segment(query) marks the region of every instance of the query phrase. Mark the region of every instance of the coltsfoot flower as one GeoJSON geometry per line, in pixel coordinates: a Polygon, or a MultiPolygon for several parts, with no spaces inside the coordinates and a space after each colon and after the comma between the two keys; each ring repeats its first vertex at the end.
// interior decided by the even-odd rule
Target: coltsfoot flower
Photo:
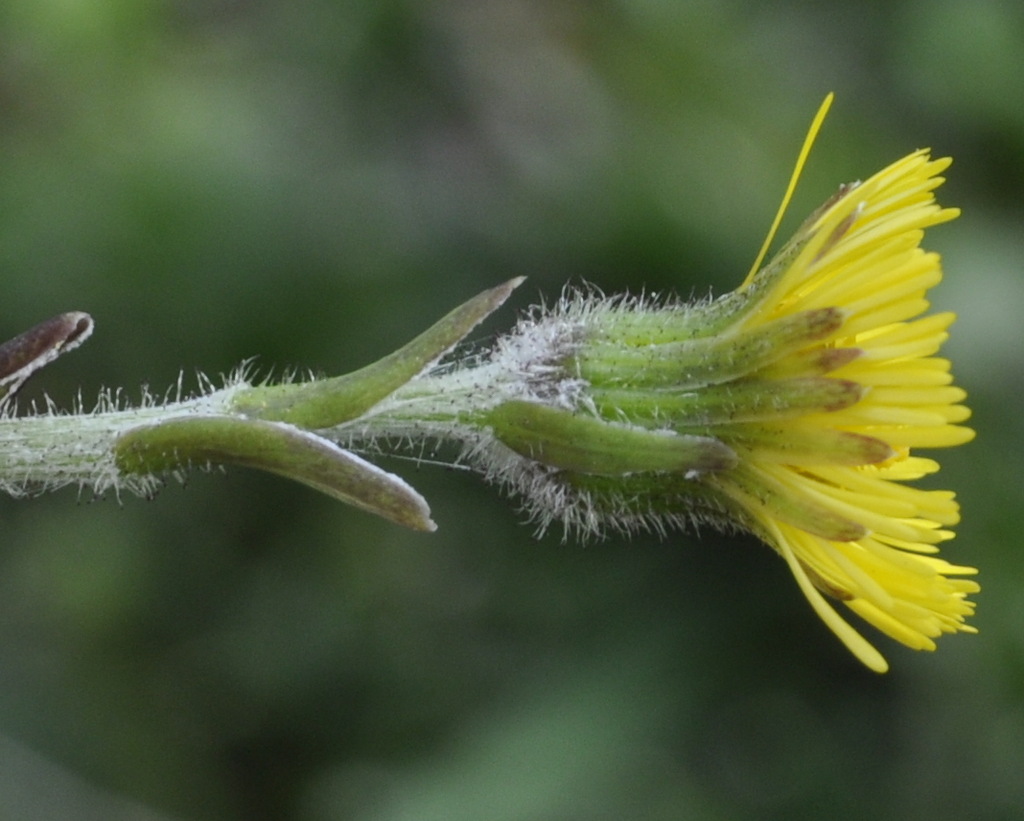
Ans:
{"type": "MultiPolygon", "coordinates": [[[[706,524],[754,533],[781,554],[815,611],[856,656],[874,671],[887,670],[885,658],[839,615],[825,597],[843,604],[884,633],[914,649],[933,650],[941,633],[975,631],[964,620],[973,613],[974,568],[951,564],[935,555],[960,517],[953,493],[907,484],[939,469],[936,461],[917,455],[917,449],[955,446],[973,439],[962,389],[951,385],[950,363],[937,355],[955,315],[928,312],[927,293],[942,277],[939,257],[920,248],[925,228],[954,219],[959,211],[938,206],[933,195],[950,163],[919,149],[861,183],[846,185],[810,218],[772,260],[727,296],[694,304],[602,295],[592,290],[568,292],[553,309],[537,309],[477,362],[464,363],[414,380],[358,422],[361,433],[461,439],[466,460],[519,498],[542,529],[554,523],[585,534],[706,524]]],[[[813,126],[785,200],[790,193],[827,103],[813,126]]]]}

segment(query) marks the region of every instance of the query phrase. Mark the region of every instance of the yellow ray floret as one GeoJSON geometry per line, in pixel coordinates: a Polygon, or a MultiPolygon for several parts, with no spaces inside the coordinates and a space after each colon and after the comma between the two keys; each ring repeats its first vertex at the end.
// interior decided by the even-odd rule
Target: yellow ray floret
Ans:
{"type": "Polygon", "coordinates": [[[913,448],[949,447],[971,440],[974,431],[960,425],[970,416],[962,389],[952,386],[948,360],[935,358],[955,317],[951,312],[928,315],[928,293],[943,277],[939,257],[920,248],[925,228],[956,218],[958,210],[940,207],[933,197],[950,159],[931,159],[927,150],[917,150],[861,183],[847,186],[807,222],[774,261],[743,283],[756,307],[743,313],[737,333],[752,333],[765,324],[808,311],[830,308],[842,311],[843,321],[821,339],[770,364],[752,377],[779,379],[812,375],[859,386],[859,398],[755,430],[723,427],[715,433],[740,454],[740,468],[710,481],[747,511],[754,529],[784,557],[813,608],[861,661],[878,672],[888,668],[883,656],[842,619],[821,593],[840,601],[879,630],[912,648],[932,650],[941,633],[975,630],[964,622],[975,610],[968,596],[980,590],[975,581],[956,577],[974,574],[975,568],[955,566],[933,555],[960,517],[952,492],[923,490],[903,484],[938,469],[936,462],[910,454],[913,448]],[[787,458],[788,440],[820,442],[814,459],[787,458]]]}

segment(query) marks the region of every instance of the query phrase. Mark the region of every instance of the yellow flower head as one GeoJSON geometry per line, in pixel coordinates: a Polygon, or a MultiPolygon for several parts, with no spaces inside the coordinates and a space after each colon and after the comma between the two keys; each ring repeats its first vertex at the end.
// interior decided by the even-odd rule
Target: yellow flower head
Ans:
{"type": "MultiPolygon", "coordinates": [[[[709,525],[754,533],[781,553],[813,608],[859,659],[876,672],[888,669],[882,655],[837,614],[825,597],[841,602],[881,631],[912,648],[932,650],[941,633],[975,630],[964,622],[973,613],[974,568],[951,565],[936,555],[960,516],[952,492],[916,488],[908,483],[939,469],[936,461],[916,455],[916,449],[954,446],[971,440],[963,391],[951,384],[950,362],[936,356],[955,317],[950,313],[928,314],[927,292],[941,280],[939,257],[920,248],[925,228],[956,218],[958,211],[937,206],[933,194],[951,160],[933,160],[920,149],[860,183],[843,186],[762,269],[759,261],[740,288],[717,299],[688,304],[643,297],[605,297],[593,291],[571,292],[553,309],[536,309],[487,355],[412,383],[387,410],[392,433],[462,439],[467,460],[519,496],[542,529],[554,522],[585,533],[709,525]],[[406,430],[393,425],[409,406],[419,413],[406,430]]],[[[831,98],[817,116],[765,246],[769,245],[831,98]]]]}

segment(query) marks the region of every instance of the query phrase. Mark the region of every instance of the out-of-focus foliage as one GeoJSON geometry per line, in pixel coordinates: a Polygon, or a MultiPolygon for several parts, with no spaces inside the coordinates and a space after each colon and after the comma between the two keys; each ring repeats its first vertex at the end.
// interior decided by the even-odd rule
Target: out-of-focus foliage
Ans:
{"type": "Polygon", "coordinates": [[[476,821],[628,819],[1008,818],[1024,812],[1024,565],[1018,551],[1023,514],[1015,458],[1021,451],[1021,192],[1024,179],[1024,10],[1009,0],[846,4],[608,0],[593,2],[355,0],[176,2],[34,0],[0,7],[0,263],[5,283],[1,332],[9,337],[60,310],[89,310],[99,329],[88,345],[37,379],[62,404],[106,385],[173,384],[180,369],[224,372],[251,355],[265,371],[295,367],[340,374],[390,351],[470,295],[517,274],[531,279],[480,336],[512,321],[516,310],[583,278],[603,287],[702,295],[738,284],[767,229],[809,119],[828,89],[838,96],[786,224],[791,228],[841,182],[865,176],[920,145],[957,158],[940,198],[965,216],[931,233],[927,245],[944,253],[947,275],[936,302],[961,314],[949,347],[974,408],[978,442],[944,457],[940,485],[958,488],[966,517],[947,555],[982,568],[977,637],[945,638],[934,656],[886,646],[894,671],[884,678],[864,671],[812,615],[781,561],[755,542],[706,534],[581,546],[534,538],[513,507],[463,472],[390,459],[432,502],[438,534],[412,534],[269,476],[200,476],[151,502],[78,499],[70,492],[32,501],[0,500],[0,815],[22,819],[235,819],[476,821]]]}

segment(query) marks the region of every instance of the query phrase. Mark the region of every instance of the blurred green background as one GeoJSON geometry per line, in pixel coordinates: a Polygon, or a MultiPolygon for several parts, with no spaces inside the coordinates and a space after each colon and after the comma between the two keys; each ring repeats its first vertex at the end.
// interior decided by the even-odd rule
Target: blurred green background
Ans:
{"type": "Polygon", "coordinates": [[[535,538],[513,506],[466,473],[401,460],[388,463],[429,497],[440,531],[412,534],[276,478],[238,470],[170,486],[154,501],[79,498],[73,490],[35,500],[0,500],[0,818],[429,821],[590,821],[594,819],[1009,819],[1024,816],[1024,565],[1017,550],[1024,509],[1015,454],[1021,453],[1022,185],[1024,181],[1024,6],[1014,0],[894,0],[861,3],[514,0],[210,0],[38,0],[0,4],[0,265],[5,283],[0,333],[4,339],[61,310],[88,310],[98,321],[94,339],[25,389],[67,404],[106,385],[163,389],[184,369],[217,375],[253,355],[264,372],[294,367],[339,374],[387,353],[472,294],[517,274],[530,280],[476,338],[509,326],[528,303],[556,297],[565,281],[701,296],[741,281],[769,225],[809,121],[827,90],[838,95],[786,223],[791,229],[841,182],[864,177],[921,145],[957,158],[940,200],[963,207],[963,218],[928,235],[948,269],[935,304],[961,313],[949,349],[975,412],[978,441],[946,455],[938,485],[958,489],[965,519],[946,555],[982,569],[976,636],[945,637],[937,654],[917,654],[879,638],[894,670],[881,678],[863,669],[814,617],[782,562],[753,540],[676,535],[582,546],[535,538]]]}

